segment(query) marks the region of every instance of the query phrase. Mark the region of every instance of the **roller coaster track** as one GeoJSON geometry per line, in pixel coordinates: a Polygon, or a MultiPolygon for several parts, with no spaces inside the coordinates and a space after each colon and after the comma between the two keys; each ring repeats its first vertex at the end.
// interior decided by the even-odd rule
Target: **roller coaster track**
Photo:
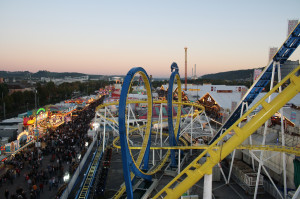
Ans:
{"type": "MultiPolygon", "coordinates": [[[[300,151],[298,147],[292,147],[273,145],[240,145],[236,147],[236,149],[245,150],[249,150],[256,151],[254,150],[263,151],[270,151],[283,153],[292,154],[298,156],[300,156],[300,151]]],[[[151,150],[169,150],[173,149],[180,150],[188,150],[192,149],[197,150],[201,150],[208,149],[209,147],[209,145],[202,145],[200,146],[178,146],[168,147],[170,146],[164,147],[150,147],[151,150]]],[[[138,150],[142,147],[128,147],[132,150],[138,150]]],[[[220,146],[215,146],[213,149],[215,150],[220,149],[220,146]]],[[[121,147],[117,145],[114,145],[115,148],[119,148],[120,149],[121,147]]]]}
{"type": "MultiPolygon", "coordinates": [[[[168,150],[166,154],[153,170],[151,170],[146,174],[148,175],[152,175],[157,172],[163,167],[167,160],[170,153],[169,149],[166,150],[168,150]]],[[[186,106],[192,106],[201,111],[199,111],[194,113],[193,116],[194,117],[199,114],[204,110],[204,106],[195,103],[181,102],[172,102],[175,104],[186,106]]],[[[120,103],[117,101],[113,102],[112,102],[99,105],[96,109],[96,112],[106,107],[114,105],[118,105],[120,103]]],[[[126,190],[126,186],[121,186],[121,187],[118,191],[113,197],[114,198],[119,198],[123,195],[126,190]]],[[[130,130],[129,132],[131,133],[138,130],[139,129],[144,128],[147,126],[145,125],[141,125],[138,127],[134,127],[130,126],[130,130]]],[[[130,100],[132,101],[127,101],[127,104],[144,103],[146,102],[142,100],[130,100]]],[[[116,148],[121,148],[120,146],[116,145],[116,142],[120,140],[118,139],[121,137],[116,137],[113,142],[113,146],[116,148]]],[[[167,104],[167,101],[157,100],[159,101],[153,101],[153,104],[163,104],[161,103],[167,104]]],[[[114,123],[118,122],[109,118],[104,118],[114,123]]],[[[184,143],[185,147],[187,144],[185,140],[181,138],[178,138],[184,143]]],[[[131,172],[131,179],[133,179],[135,175],[131,172]]],[[[181,117],[186,117],[189,115],[185,114],[187,115],[181,115],[181,117]]],[[[157,121],[153,122],[151,124],[155,124],[159,122],[157,121]]],[[[168,136],[168,134],[167,133],[163,133],[163,135],[168,136]]],[[[136,148],[140,150],[143,147],[138,147],[136,148]]],[[[169,119],[165,119],[161,121],[166,121],[169,119]]],[[[157,132],[153,132],[152,130],[152,133],[159,133],[157,132]]]]}
{"type": "Polygon", "coordinates": [[[271,151],[283,153],[292,154],[298,156],[300,156],[300,151],[298,147],[289,147],[285,146],[267,145],[241,145],[236,148],[238,149],[245,149],[254,151],[255,150],[260,150],[271,151]]]}
{"type": "MultiPolygon", "coordinates": [[[[176,146],[179,137],[180,131],[181,111],[182,94],[180,76],[178,72],[179,71],[178,66],[174,61],[171,66],[171,71],[173,71],[171,74],[169,81],[169,85],[167,97],[168,126],[169,138],[169,142],[170,146],[176,146]],[[174,96],[173,95],[173,91],[174,81],[176,81],[177,82],[178,96],[177,95],[178,100],[178,104],[180,104],[177,111],[178,111],[176,119],[176,123],[174,127],[173,120],[173,100],[174,96]]],[[[175,151],[171,149],[171,166],[176,166],[175,151]]]]}
{"type": "MultiPolygon", "coordinates": [[[[155,167],[153,167],[154,169],[152,170],[151,168],[149,171],[150,174],[152,175],[158,171],[164,166],[168,159],[170,154],[170,150],[169,149],[162,159],[162,161],[160,161],[159,165],[155,167]]],[[[121,187],[116,194],[111,198],[116,199],[120,198],[124,193],[125,193],[126,189],[125,185],[122,185],[121,187]]],[[[131,174],[131,178],[132,180],[135,176],[132,172],[131,174]]],[[[139,149],[141,148],[140,146],[139,149]]]]}
{"type": "Polygon", "coordinates": [[[284,64],[284,63],[291,55],[299,45],[300,43],[300,23],[297,24],[297,25],[287,38],[286,40],[279,49],[270,62],[269,65],[266,66],[261,74],[258,79],[254,83],[237,106],[237,108],[235,109],[227,120],[219,130],[212,140],[211,140],[209,144],[213,143],[222,133],[223,129],[227,129],[239,119],[241,114],[242,106],[246,103],[247,103],[249,107],[250,105],[253,101],[271,80],[273,64],[275,62],[279,62],[280,64],[284,64]]]}
{"type": "MultiPolygon", "coordinates": [[[[197,111],[197,109],[201,110],[199,111],[194,112],[192,116],[195,117],[204,111],[205,109],[202,105],[190,102],[173,102],[173,104],[175,104],[183,106],[193,106],[197,111]]],[[[96,109],[96,112],[100,111],[99,110],[110,106],[117,105],[120,103],[117,101],[113,102],[112,102],[99,105],[96,109]]],[[[129,132],[131,133],[138,130],[146,127],[146,125],[140,125],[137,127],[129,126],[130,130],[129,132]]],[[[127,104],[134,104],[145,103],[145,101],[141,100],[130,100],[132,101],[127,101],[126,105],[127,104]]],[[[156,100],[158,101],[153,101],[153,104],[167,104],[167,102],[166,100],[162,101],[163,100],[156,100]]],[[[116,120],[106,117],[103,116],[105,115],[101,115],[102,117],[103,118],[113,123],[118,123],[116,120]]],[[[182,117],[181,118],[187,117],[192,115],[190,114],[184,114],[180,116],[182,117]]],[[[159,121],[155,121],[151,123],[153,124],[157,124],[158,122],[159,121]]],[[[162,122],[167,121],[169,120],[167,119],[163,119],[162,122]]],[[[178,116],[176,116],[172,118],[176,118],[178,116]]],[[[117,139],[119,139],[118,137],[117,139]]]]}
{"type": "MultiPolygon", "coordinates": [[[[277,145],[240,145],[235,149],[244,150],[249,150],[256,151],[254,150],[262,151],[260,150],[267,151],[271,151],[296,155],[296,156],[300,156],[300,152],[299,147],[292,147],[277,145]]],[[[156,146],[150,147],[151,150],[169,150],[173,149],[180,150],[191,150],[189,149],[201,150],[206,149],[210,146],[208,145],[188,146],[188,144],[185,139],[181,138],[178,139],[185,145],[183,146],[162,146],[164,147],[156,146]]],[[[116,143],[119,141],[119,137],[116,137],[113,142],[113,147],[121,150],[121,146],[116,143]]],[[[138,146],[130,146],[129,149],[132,150],[139,150],[142,148],[138,146]]],[[[218,149],[221,147],[219,146],[215,146],[214,149],[218,149]]],[[[169,135],[167,133],[163,133],[164,137],[165,136],[169,135]]],[[[160,169],[156,169],[157,172],[160,169]]],[[[155,133],[160,133],[158,132],[152,132],[155,133]]]]}
{"type": "MultiPolygon", "coordinates": [[[[147,171],[147,175],[152,175],[158,171],[163,167],[167,160],[170,153],[169,149],[166,154],[162,159],[163,160],[159,162],[156,167],[148,172],[147,171]]],[[[201,105],[195,103],[181,102],[174,102],[172,103],[184,106],[192,106],[201,111],[199,111],[194,113],[193,116],[194,117],[198,115],[203,111],[204,111],[204,107],[201,105]]],[[[112,102],[99,105],[96,109],[96,112],[100,111],[99,110],[109,106],[117,105],[120,103],[117,101],[113,102],[112,102]]],[[[121,187],[118,191],[113,197],[114,198],[119,198],[123,195],[126,190],[126,186],[121,186],[121,187]]],[[[146,127],[146,125],[141,125],[138,127],[134,127],[130,126],[130,133],[134,132],[138,130],[146,127]]],[[[145,103],[145,101],[141,100],[131,100],[126,102],[126,104],[145,103]]],[[[153,104],[167,104],[167,101],[157,100],[158,101],[153,101],[153,104]]],[[[109,118],[102,115],[103,118],[113,123],[117,123],[117,121],[109,118]]],[[[113,146],[117,148],[116,142],[119,141],[120,137],[116,137],[113,142],[113,146]]],[[[184,139],[180,138],[179,139],[185,144],[183,145],[187,145],[186,141],[184,139]]],[[[133,179],[135,175],[131,172],[131,179],[133,179]]],[[[191,115],[181,115],[181,117],[186,117],[191,115]]],[[[169,135],[167,133],[163,133],[164,137],[169,135]]],[[[151,123],[155,124],[159,122],[157,121],[153,122],[151,123]]],[[[161,121],[166,121],[169,119],[164,119],[161,121]]],[[[152,133],[159,133],[157,132],[153,132],[152,130],[152,133]]],[[[137,148],[140,150],[142,147],[137,148]]]]}
{"type": "Polygon", "coordinates": [[[269,92],[251,108],[221,135],[206,149],[177,176],[160,191],[152,198],[164,197],[167,198],[179,198],[182,194],[196,183],[206,174],[211,174],[214,166],[222,160],[241,144],[246,139],[271,117],[274,113],[300,92],[300,77],[295,75],[300,69],[299,65],[295,70],[288,75],[269,92]],[[288,80],[290,80],[290,84],[269,103],[266,102],[266,99],[288,80]],[[255,109],[260,105],[263,107],[255,116],[242,127],[239,127],[239,123],[251,113],[255,109]],[[207,154],[206,162],[202,165],[197,162],[207,154]],[[230,133],[234,135],[226,141],[224,139],[224,137],[230,133]],[[215,149],[218,143],[223,141],[223,144],[219,148],[215,149]]]}
{"type": "Polygon", "coordinates": [[[99,163],[101,159],[103,154],[102,147],[103,146],[99,146],[92,163],[90,167],[87,175],[86,176],[82,186],[81,190],[79,194],[76,198],[80,199],[84,199],[88,197],[90,190],[92,184],[97,170],[99,165],[99,163]]]}
{"type": "MultiPolygon", "coordinates": [[[[172,102],[175,104],[185,106],[192,106],[198,109],[200,109],[200,111],[196,112],[193,113],[192,116],[194,117],[200,114],[204,109],[205,108],[201,105],[195,103],[179,102],[172,102]]],[[[146,173],[144,173],[148,175],[152,175],[155,173],[160,170],[160,169],[164,164],[166,161],[167,157],[166,155],[158,165],[155,170],[146,173]]],[[[102,104],[97,107],[96,111],[97,111],[105,107],[118,104],[118,102],[112,102],[110,103],[102,104]]],[[[130,126],[130,130],[129,133],[131,133],[140,129],[147,127],[147,124],[143,125],[141,125],[137,127],[134,127],[130,126]]],[[[142,100],[130,100],[132,101],[128,101],[127,104],[144,103],[146,102],[142,100]]],[[[155,104],[167,103],[167,101],[154,101],[155,104]]],[[[120,139],[120,137],[116,137],[113,142],[113,146],[118,146],[114,143],[120,139]]],[[[116,123],[118,122],[109,118],[105,118],[105,119],[114,123],[116,123]]],[[[180,138],[179,139],[185,144],[183,145],[187,145],[186,141],[184,139],[180,138]]],[[[185,114],[180,116],[183,117],[191,116],[191,115],[185,114]]],[[[157,121],[153,122],[151,123],[154,124],[158,123],[158,121],[157,121]]],[[[168,134],[164,133],[163,134],[163,135],[168,136],[168,134]]],[[[161,121],[166,121],[169,119],[165,119],[161,121]]],[[[151,131],[154,133],[158,133],[159,132],[151,131]]],[[[142,149],[142,147],[137,148],[140,149],[142,149]]],[[[174,118],[179,116],[178,115],[174,117],[174,118]]]]}
{"type": "MultiPolygon", "coordinates": [[[[240,145],[235,149],[243,149],[255,151],[256,150],[261,150],[278,152],[282,153],[293,154],[299,156],[300,156],[300,152],[298,148],[294,147],[288,147],[272,145],[240,145]]],[[[207,149],[210,145],[192,146],[187,146],[185,139],[179,138],[184,144],[184,146],[177,146],[169,147],[171,146],[161,147],[150,147],[151,150],[168,150],[167,154],[169,154],[171,149],[182,150],[188,150],[192,149],[199,150],[203,150],[207,149]]],[[[169,156],[164,156],[161,162],[156,166],[154,170],[151,170],[151,174],[155,173],[161,169],[167,160],[169,156]]],[[[200,109],[199,113],[194,113],[194,117],[202,112],[204,108],[200,105],[192,103],[190,103],[182,102],[181,105],[189,106],[193,106],[200,109]]],[[[123,195],[126,190],[126,186],[122,186],[114,196],[113,198],[119,198],[123,195]]],[[[98,110],[112,105],[118,105],[118,102],[113,102],[109,103],[103,104],[97,107],[98,110]]],[[[141,125],[138,127],[134,127],[130,126],[130,133],[136,131],[140,128],[145,128],[146,125],[141,125]]],[[[121,147],[116,143],[119,141],[119,137],[116,137],[113,142],[113,147],[116,148],[120,149],[121,147]]],[[[146,101],[137,100],[135,101],[128,101],[128,104],[139,103],[143,103],[146,101]]],[[[130,146],[130,150],[140,150],[141,148],[142,147],[138,147],[130,146]]],[[[152,103],[158,104],[163,103],[167,104],[167,101],[155,101],[152,103]]],[[[114,122],[112,123],[116,123],[118,122],[109,118],[105,118],[109,121],[114,122]]],[[[221,147],[215,146],[213,149],[215,150],[221,147]]],[[[164,137],[169,135],[167,133],[163,133],[164,137]]],[[[186,117],[191,115],[183,115],[180,117],[186,117]]],[[[152,133],[158,133],[160,132],[152,131],[152,133]]],[[[131,174],[132,180],[134,176],[131,172],[131,174]]],[[[167,119],[162,120],[167,122],[167,119]]],[[[152,124],[158,123],[157,121],[152,124]]],[[[180,104],[176,102],[175,102],[175,104],[180,104]]]]}
{"type": "MultiPolygon", "coordinates": [[[[176,104],[186,106],[193,106],[202,110],[202,111],[206,109],[201,105],[191,102],[173,102],[173,104],[176,104]]],[[[105,103],[100,105],[96,108],[96,112],[108,106],[117,105],[119,105],[119,103],[118,101],[114,101],[114,102],[105,103]]],[[[147,101],[143,100],[130,100],[125,103],[127,104],[133,104],[144,103],[147,101]]],[[[154,99],[153,104],[167,104],[167,101],[165,100],[155,100],[154,99]]],[[[183,117],[183,116],[184,115],[180,116],[183,117]]],[[[198,112],[197,114],[199,114],[198,112]]]]}
{"type": "MultiPolygon", "coordinates": [[[[204,152],[199,156],[184,170],[162,190],[153,197],[165,196],[168,198],[178,198],[182,193],[188,189],[206,174],[211,174],[213,166],[223,159],[236,148],[256,150],[266,150],[297,154],[299,153],[296,148],[276,146],[240,146],[240,144],[258,128],[281,107],[297,94],[300,86],[299,77],[295,76],[295,70],[282,81],[278,84],[264,97],[260,101],[241,117],[240,116],[245,104],[249,106],[258,95],[271,80],[274,68],[274,64],[283,64],[300,44],[300,22],[295,28],[275,55],[270,63],[263,71],[260,76],[242,99],[240,103],[217,133],[214,138],[210,141],[209,146],[204,146],[204,152]],[[290,78],[291,84],[281,93],[269,103],[265,102],[265,99],[278,89],[281,84],[290,78]],[[238,124],[254,110],[259,104],[264,108],[256,115],[244,126],[240,128],[238,124]],[[204,155],[208,155],[207,160],[203,165],[197,163],[204,155]],[[227,140],[224,140],[225,136],[229,133],[233,136],[227,140]],[[219,147],[216,146],[221,140],[223,144],[219,147]],[[180,179],[183,182],[176,184],[180,179]],[[227,130],[223,134],[223,130],[227,130]]],[[[119,129],[120,141],[122,148],[122,156],[124,176],[127,192],[127,197],[132,198],[132,180],[136,175],[145,179],[152,179],[148,176],[153,172],[145,172],[148,163],[149,149],[157,149],[154,147],[150,148],[150,142],[152,110],[152,96],[150,87],[149,78],[146,72],[143,68],[138,67],[130,70],[125,78],[121,93],[120,102],[105,104],[98,106],[96,110],[111,105],[119,105],[119,129]],[[127,105],[131,103],[148,103],[147,118],[147,124],[144,126],[133,127],[129,125],[129,121],[125,122],[126,119],[127,105]],[[127,96],[134,77],[138,72],[144,80],[148,101],[127,101],[127,96]],[[141,147],[137,148],[129,146],[127,135],[130,132],[134,132],[140,128],[145,128],[145,138],[141,147]],[[130,150],[139,149],[140,151],[137,159],[135,161],[130,150]],[[144,165],[143,169],[139,168],[144,165]]],[[[178,147],[171,143],[169,148],[162,147],[159,149],[168,149],[168,153],[172,149],[191,149],[195,146],[185,148],[181,146],[178,147]]],[[[120,197],[126,189],[124,185],[115,196],[120,197]]],[[[116,121],[107,118],[109,122],[117,123],[116,121]]],[[[168,93],[168,107],[170,102],[170,96],[168,93]]],[[[173,115],[168,112],[168,116],[173,115]]],[[[180,102],[179,106],[183,105],[180,102]]]]}
{"type": "MultiPolygon", "coordinates": [[[[152,113],[153,103],[151,87],[148,75],[144,69],[140,67],[135,67],[130,70],[125,77],[121,92],[119,103],[119,114],[118,118],[119,126],[119,131],[120,143],[122,148],[123,174],[124,176],[127,194],[127,197],[133,198],[132,185],[132,180],[135,175],[147,180],[151,180],[152,176],[160,166],[152,171],[145,172],[148,168],[149,154],[151,142],[152,120],[152,113]],[[127,110],[128,101],[127,98],[130,88],[134,80],[134,77],[138,74],[142,78],[145,84],[145,88],[147,92],[147,101],[143,101],[142,103],[147,103],[148,106],[147,111],[147,117],[143,139],[142,145],[138,155],[137,159],[135,160],[129,148],[128,136],[129,114],[126,122],[127,112],[129,113],[129,109],[127,110]]],[[[168,109],[168,122],[169,126],[172,126],[172,129],[169,128],[169,137],[170,145],[173,146],[177,144],[178,137],[177,136],[179,128],[181,113],[181,92],[179,96],[180,97],[177,118],[175,128],[173,129],[173,112],[172,99],[167,101],[168,109]],[[176,132],[172,133],[175,129],[176,132]]],[[[175,77],[180,87],[180,78],[178,72],[178,67],[176,63],[173,63],[171,67],[171,71],[176,70],[172,73],[171,77],[173,77],[171,83],[169,83],[169,86],[173,86],[174,81],[175,77]]],[[[175,161],[175,155],[174,151],[171,151],[171,159],[175,161]]],[[[167,154],[162,162],[165,162],[169,154],[170,150],[168,150],[167,154]]],[[[172,91],[168,96],[173,98],[172,91]]],[[[139,124],[137,128],[140,128],[139,124]]],[[[130,129],[131,132],[134,129],[130,129]]],[[[119,195],[119,192],[116,194],[119,195]]],[[[121,191],[123,190],[121,187],[121,191]]]]}
{"type": "MultiPolygon", "coordinates": [[[[151,168],[147,173],[147,174],[152,175],[161,170],[162,167],[164,166],[168,159],[170,154],[170,149],[172,149],[172,147],[167,148],[165,147],[160,147],[160,149],[166,149],[168,150],[162,159],[157,165],[157,166],[151,168]]],[[[126,190],[126,188],[123,184],[121,187],[116,193],[113,197],[113,199],[117,199],[121,197],[125,192],[126,190]]],[[[121,149],[119,148],[122,148],[115,143],[118,141],[119,141],[119,137],[116,137],[113,142],[113,147],[121,149]]],[[[188,143],[182,138],[179,138],[179,140],[185,145],[183,146],[187,146],[188,143]]],[[[130,151],[132,149],[137,149],[139,150],[143,147],[129,147],[130,151]]],[[[131,174],[131,178],[132,180],[135,176],[132,172],[131,174]]],[[[164,136],[168,136],[168,134],[167,133],[163,133],[164,136]]],[[[151,132],[154,133],[160,133],[158,132],[151,132]]],[[[154,147],[155,149],[157,148],[155,147],[154,147]]],[[[174,149],[176,148],[175,146],[174,149]]],[[[178,145],[177,147],[179,147],[178,145]]],[[[151,147],[150,148],[151,150],[151,147]]]]}

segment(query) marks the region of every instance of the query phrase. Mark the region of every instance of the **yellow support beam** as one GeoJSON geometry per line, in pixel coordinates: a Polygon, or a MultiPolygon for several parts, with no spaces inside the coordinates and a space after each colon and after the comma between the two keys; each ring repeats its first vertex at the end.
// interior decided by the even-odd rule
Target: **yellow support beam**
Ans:
{"type": "MultiPolygon", "coordinates": [[[[202,105],[191,102],[179,102],[175,101],[172,103],[184,106],[193,106],[202,110],[202,111],[206,109],[202,106],[202,105]]],[[[96,112],[101,109],[105,107],[111,106],[113,105],[117,105],[120,103],[117,101],[113,101],[115,102],[106,103],[102,104],[97,107],[96,108],[96,112]]],[[[127,104],[132,104],[147,103],[147,101],[145,100],[130,100],[125,103],[127,104]]],[[[167,104],[167,102],[166,100],[162,101],[164,100],[156,100],[152,102],[154,103],[152,104],[159,104],[164,103],[162,104],[167,104]]],[[[198,112],[197,114],[199,114],[198,112]]]]}
{"type": "MultiPolygon", "coordinates": [[[[256,150],[271,151],[283,153],[292,154],[298,156],[300,156],[300,149],[297,147],[280,146],[276,145],[240,145],[236,147],[236,149],[243,150],[250,150],[254,151],[256,150]]],[[[189,146],[187,145],[186,140],[184,146],[172,146],[174,147],[168,146],[160,147],[158,146],[154,147],[150,147],[151,150],[169,150],[173,149],[180,150],[191,150],[189,149],[198,150],[204,150],[209,148],[209,145],[189,146]]],[[[118,137],[114,140],[113,145],[113,147],[116,148],[120,149],[121,147],[115,143],[119,140],[118,137]]],[[[129,149],[132,150],[139,150],[142,148],[140,147],[136,147],[130,146],[129,149]]],[[[219,149],[220,147],[221,146],[216,146],[212,148],[215,149],[219,149]]],[[[185,140],[180,138],[180,140],[184,141],[185,140]]]]}

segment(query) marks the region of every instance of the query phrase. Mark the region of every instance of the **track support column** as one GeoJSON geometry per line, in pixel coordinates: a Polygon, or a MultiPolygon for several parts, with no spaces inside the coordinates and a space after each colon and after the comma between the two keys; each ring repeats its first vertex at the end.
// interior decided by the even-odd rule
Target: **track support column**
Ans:
{"type": "Polygon", "coordinates": [[[208,174],[204,175],[204,184],[203,195],[203,199],[211,199],[212,197],[212,171],[211,169],[210,174],[208,174]]]}
{"type": "MultiPolygon", "coordinates": [[[[287,198],[287,183],[286,178],[287,180],[286,171],[286,154],[284,153],[282,153],[282,161],[283,169],[284,191],[284,198],[287,198]]],[[[281,108],[279,112],[280,112],[281,123],[281,127],[282,143],[283,148],[285,145],[285,136],[284,125],[284,121],[283,108],[281,108]]],[[[280,63],[278,62],[276,62],[277,68],[278,78],[278,82],[282,81],[281,80],[281,72],[280,63]]],[[[283,92],[282,91],[282,87],[280,85],[279,89],[279,93],[283,92]]]]}

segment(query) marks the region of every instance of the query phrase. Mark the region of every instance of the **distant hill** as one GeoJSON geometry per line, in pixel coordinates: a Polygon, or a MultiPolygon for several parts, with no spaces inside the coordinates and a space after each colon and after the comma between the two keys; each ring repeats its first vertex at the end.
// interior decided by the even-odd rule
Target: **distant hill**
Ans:
{"type": "Polygon", "coordinates": [[[28,71],[16,71],[12,72],[8,71],[0,71],[0,77],[6,78],[13,77],[21,77],[25,78],[31,76],[29,75],[33,73],[31,73],[28,71]]]}
{"type": "Polygon", "coordinates": [[[6,78],[10,78],[14,77],[23,79],[31,77],[34,78],[48,77],[49,78],[57,78],[72,77],[72,78],[76,77],[87,76],[87,75],[91,78],[99,78],[104,76],[102,75],[91,75],[82,73],[70,72],[51,72],[44,70],[42,70],[35,73],[32,73],[28,71],[16,71],[12,72],[8,71],[0,71],[0,77],[6,78]]]}
{"type": "Polygon", "coordinates": [[[55,72],[51,72],[43,70],[44,71],[38,71],[37,73],[33,73],[32,76],[33,77],[39,78],[43,77],[58,78],[63,78],[67,76],[72,77],[77,77],[86,76],[86,74],[73,72],[69,73],[71,72],[61,72],[63,73],[55,72]]]}
{"type": "Polygon", "coordinates": [[[248,81],[252,79],[253,77],[253,75],[254,69],[245,69],[247,70],[242,70],[230,71],[217,73],[204,75],[200,78],[204,79],[221,80],[241,80],[248,81]]]}

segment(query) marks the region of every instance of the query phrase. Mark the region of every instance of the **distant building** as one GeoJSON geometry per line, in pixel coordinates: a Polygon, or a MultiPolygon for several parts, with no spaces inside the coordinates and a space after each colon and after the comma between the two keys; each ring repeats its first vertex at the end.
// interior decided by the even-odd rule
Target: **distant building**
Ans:
{"type": "Polygon", "coordinates": [[[65,76],[64,78],[53,78],[45,77],[41,77],[41,81],[47,83],[51,81],[52,82],[56,85],[59,85],[63,83],[71,83],[79,81],[80,82],[87,82],[89,80],[89,76],[73,77],[73,78],[69,76],[65,76]]]}
{"type": "MultiPolygon", "coordinates": [[[[295,61],[288,60],[282,65],[281,70],[281,79],[282,79],[286,76],[296,68],[299,66],[299,60],[295,61]]],[[[300,73],[298,70],[298,74],[295,75],[300,75],[300,73]]]]}
{"type": "Polygon", "coordinates": [[[51,80],[51,78],[47,77],[41,77],[41,81],[44,82],[50,82],[51,80]]]}
{"type": "Polygon", "coordinates": [[[23,131],[23,118],[9,118],[11,119],[2,120],[4,121],[0,122],[0,137],[8,137],[12,138],[17,136],[19,133],[23,131]]]}
{"type": "Polygon", "coordinates": [[[10,95],[14,93],[14,92],[18,92],[18,91],[22,92],[27,91],[33,91],[34,89],[35,88],[30,88],[23,86],[25,85],[17,84],[10,84],[12,85],[8,85],[9,92],[8,94],[10,95]]]}
{"type": "Polygon", "coordinates": [[[269,62],[270,62],[278,50],[278,48],[276,47],[271,47],[269,50],[269,62]]]}
{"type": "MultiPolygon", "coordinates": [[[[240,101],[242,95],[249,89],[245,86],[241,85],[229,86],[231,85],[216,85],[208,84],[198,85],[188,84],[187,87],[187,91],[184,91],[185,93],[188,97],[190,101],[196,101],[206,94],[207,93],[214,94],[214,93],[220,96],[227,96],[225,95],[221,95],[224,94],[233,94],[230,96],[234,96],[235,100],[236,101],[240,101]]],[[[162,85],[160,90],[167,91],[168,87],[168,85],[162,85]]],[[[184,89],[184,85],[182,85],[182,92],[184,89]]],[[[231,103],[230,102],[230,106],[226,107],[227,108],[231,107],[231,103]]],[[[174,90],[176,89],[175,87],[174,90]]]]}
{"type": "Polygon", "coordinates": [[[298,20],[288,20],[288,29],[287,36],[289,36],[289,34],[293,31],[295,27],[298,23],[298,20]]]}
{"type": "Polygon", "coordinates": [[[115,77],[112,77],[108,80],[111,81],[115,81],[116,84],[119,84],[123,82],[123,78],[121,77],[113,76],[115,77]]]}
{"type": "Polygon", "coordinates": [[[193,101],[200,104],[205,107],[205,111],[208,116],[219,122],[224,122],[230,113],[234,110],[241,99],[245,93],[247,89],[245,86],[235,86],[215,85],[205,85],[201,86],[197,86],[196,88],[189,88],[188,91],[185,91],[190,101],[193,101]]]}

